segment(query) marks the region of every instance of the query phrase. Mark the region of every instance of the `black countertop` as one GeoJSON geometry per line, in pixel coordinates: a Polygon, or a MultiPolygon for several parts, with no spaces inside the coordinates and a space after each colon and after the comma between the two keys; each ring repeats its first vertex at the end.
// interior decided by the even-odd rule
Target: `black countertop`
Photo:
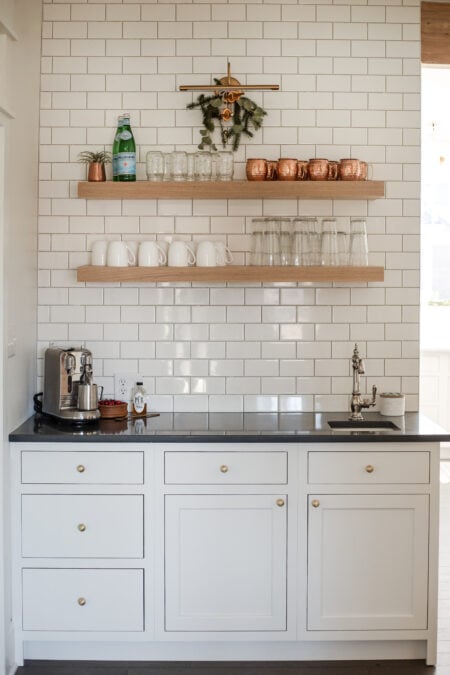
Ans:
{"type": "Polygon", "coordinates": [[[102,420],[79,427],[57,423],[50,418],[37,415],[28,419],[9,435],[9,441],[16,442],[134,443],[138,442],[157,443],[163,442],[176,443],[186,442],[190,443],[235,442],[257,443],[268,442],[299,443],[351,442],[450,442],[450,433],[419,413],[407,413],[402,417],[387,418],[375,413],[366,413],[363,418],[368,421],[393,421],[400,430],[381,429],[371,430],[331,430],[328,424],[329,420],[348,420],[348,413],[335,413],[163,413],[157,417],[127,421],[102,420]]]}

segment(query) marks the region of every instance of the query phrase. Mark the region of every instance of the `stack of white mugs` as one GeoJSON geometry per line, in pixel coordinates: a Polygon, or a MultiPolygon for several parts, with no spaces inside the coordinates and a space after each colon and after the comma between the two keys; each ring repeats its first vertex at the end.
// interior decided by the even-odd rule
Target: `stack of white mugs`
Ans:
{"type": "Polygon", "coordinates": [[[233,262],[233,257],[230,250],[223,242],[215,241],[202,241],[198,242],[175,240],[170,242],[149,240],[140,242],[136,241],[112,241],[100,240],[93,243],[91,254],[91,264],[95,266],[124,267],[132,266],[149,267],[165,266],[184,267],[196,265],[204,267],[223,266],[233,262]]]}

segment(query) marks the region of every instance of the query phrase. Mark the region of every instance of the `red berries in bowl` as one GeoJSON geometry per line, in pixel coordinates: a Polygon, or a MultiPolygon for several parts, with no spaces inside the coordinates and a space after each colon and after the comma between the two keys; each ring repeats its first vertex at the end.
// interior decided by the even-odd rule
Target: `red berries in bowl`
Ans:
{"type": "Polygon", "coordinates": [[[122,401],[113,399],[101,399],[98,404],[101,418],[126,417],[128,413],[128,404],[122,401]]]}

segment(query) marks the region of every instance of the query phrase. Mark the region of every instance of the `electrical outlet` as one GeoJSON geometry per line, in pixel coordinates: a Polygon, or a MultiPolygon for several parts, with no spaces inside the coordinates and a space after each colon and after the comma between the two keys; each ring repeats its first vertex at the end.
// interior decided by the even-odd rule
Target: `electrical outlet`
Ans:
{"type": "Polygon", "coordinates": [[[132,395],[132,391],[136,384],[136,382],[142,379],[138,373],[114,373],[114,398],[117,400],[121,400],[130,403],[132,395]]]}

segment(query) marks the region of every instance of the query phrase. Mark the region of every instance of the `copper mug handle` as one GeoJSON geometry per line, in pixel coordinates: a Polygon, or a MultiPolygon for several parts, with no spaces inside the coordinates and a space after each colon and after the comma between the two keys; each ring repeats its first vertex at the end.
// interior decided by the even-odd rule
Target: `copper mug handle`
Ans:
{"type": "Polygon", "coordinates": [[[339,167],[338,162],[334,161],[330,161],[329,164],[328,176],[328,180],[337,180],[339,167]]]}

